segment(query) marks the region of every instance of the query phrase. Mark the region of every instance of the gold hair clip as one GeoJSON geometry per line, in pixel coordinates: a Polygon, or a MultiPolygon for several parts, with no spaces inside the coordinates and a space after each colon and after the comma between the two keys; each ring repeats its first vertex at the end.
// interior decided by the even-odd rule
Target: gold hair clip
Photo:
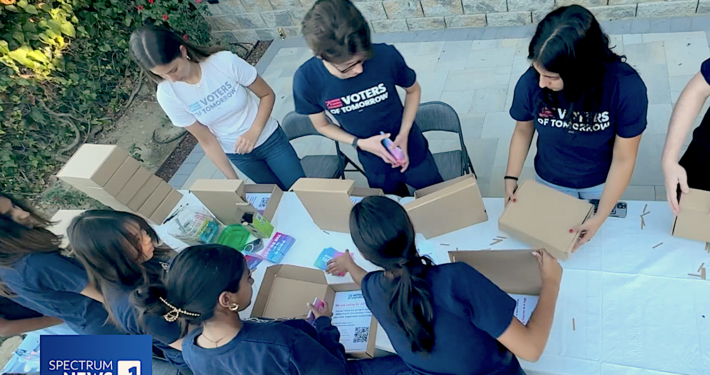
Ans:
{"type": "Polygon", "coordinates": [[[193,317],[198,317],[202,314],[196,313],[192,313],[176,307],[166,301],[163,297],[159,297],[159,300],[172,310],[162,316],[166,321],[171,323],[176,321],[181,314],[193,317]]]}

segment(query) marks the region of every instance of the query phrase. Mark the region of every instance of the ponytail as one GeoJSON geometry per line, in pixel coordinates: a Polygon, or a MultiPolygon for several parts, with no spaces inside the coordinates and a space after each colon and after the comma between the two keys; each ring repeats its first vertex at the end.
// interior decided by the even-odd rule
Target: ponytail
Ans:
{"type": "Polygon", "coordinates": [[[427,269],[432,266],[431,259],[418,256],[410,261],[400,266],[396,266],[390,271],[394,276],[394,289],[390,303],[392,313],[395,317],[397,325],[405,332],[407,338],[411,343],[412,352],[421,352],[428,353],[432,350],[435,341],[433,329],[433,309],[428,284],[425,278],[427,269]]]}
{"type": "Polygon", "coordinates": [[[141,325],[145,326],[145,315],[152,315],[158,316],[170,323],[176,323],[180,325],[181,329],[181,337],[186,335],[190,323],[201,316],[201,314],[187,311],[171,304],[169,300],[167,291],[162,284],[156,284],[152,285],[146,285],[138,288],[131,293],[130,300],[131,304],[139,310],[138,320],[141,325]]]}

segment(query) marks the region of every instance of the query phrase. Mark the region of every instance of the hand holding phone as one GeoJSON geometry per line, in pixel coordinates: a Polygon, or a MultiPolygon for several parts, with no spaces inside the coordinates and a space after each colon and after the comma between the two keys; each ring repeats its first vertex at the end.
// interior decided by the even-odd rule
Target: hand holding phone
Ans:
{"type": "Polygon", "coordinates": [[[326,302],[316,297],[312,304],[307,304],[309,310],[306,321],[312,325],[318,317],[323,316],[328,316],[332,314],[327,311],[327,306],[326,302]]]}
{"type": "MultiPolygon", "coordinates": [[[[385,148],[395,159],[399,163],[403,163],[405,159],[403,151],[400,147],[395,146],[391,139],[387,138],[382,139],[382,143],[385,148]]],[[[381,136],[385,134],[384,132],[380,132],[381,136]]]]}

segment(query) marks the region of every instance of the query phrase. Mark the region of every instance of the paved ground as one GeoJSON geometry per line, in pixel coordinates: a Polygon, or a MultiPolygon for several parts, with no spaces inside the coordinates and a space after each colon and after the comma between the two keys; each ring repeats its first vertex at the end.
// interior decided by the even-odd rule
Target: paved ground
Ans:
{"type": "MultiPolygon", "coordinates": [[[[417,73],[422,89],[422,102],[442,100],[455,108],[461,119],[465,141],[479,178],[483,196],[498,197],[503,195],[503,179],[514,122],[507,113],[512,102],[514,86],[520,76],[529,66],[526,58],[529,39],[535,29],[528,26],[478,29],[455,29],[409,33],[375,34],[376,41],[394,44],[417,73]]],[[[710,16],[667,19],[638,19],[603,23],[604,30],[611,35],[611,44],[617,53],[626,55],[629,63],[637,69],[647,85],[649,101],[648,127],[642,138],[636,170],[623,199],[647,200],[666,199],[660,164],[660,157],[672,108],[684,86],[699,69],[701,62],[710,56],[707,32],[710,28],[710,16]]],[[[273,115],[279,121],[293,109],[292,78],[295,70],[312,55],[301,38],[275,41],[257,68],[278,95],[273,115]]],[[[198,178],[224,178],[198,146],[171,181],[172,186],[187,188],[198,178]]],[[[308,137],[292,142],[299,156],[335,152],[334,142],[320,137],[308,137]]],[[[458,139],[442,134],[428,135],[432,153],[460,148],[458,139]]],[[[526,162],[523,178],[532,178],[534,146],[526,162]]],[[[352,173],[347,175],[364,187],[366,182],[362,175],[352,173]]],[[[356,158],[350,146],[342,146],[343,151],[356,158]]]]}

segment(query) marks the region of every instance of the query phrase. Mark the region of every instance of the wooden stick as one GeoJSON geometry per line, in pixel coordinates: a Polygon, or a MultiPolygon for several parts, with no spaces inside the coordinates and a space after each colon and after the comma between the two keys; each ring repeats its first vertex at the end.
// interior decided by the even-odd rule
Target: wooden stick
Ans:
{"type": "Polygon", "coordinates": [[[710,242],[706,242],[705,250],[706,252],[710,252],[710,242]]]}
{"type": "Polygon", "coordinates": [[[650,211],[648,212],[646,212],[640,215],[642,217],[643,217],[651,213],[650,211]]]}
{"type": "Polygon", "coordinates": [[[501,236],[497,236],[497,238],[503,239],[507,239],[507,237],[501,236]]]}
{"type": "Polygon", "coordinates": [[[572,325],[573,331],[576,331],[576,327],[575,320],[576,319],[572,318],[572,325]]]}
{"type": "Polygon", "coordinates": [[[442,243],[439,245],[446,246],[451,246],[448,244],[442,243]]]}
{"type": "Polygon", "coordinates": [[[503,241],[501,240],[494,240],[494,242],[493,242],[488,246],[491,246],[499,243],[503,241]]]}
{"type": "Polygon", "coordinates": [[[699,268],[698,267],[698,272],[701,272],[701,270],[704,266],[704,262],[702,263],[701,264],[699,268]]]}
{"type": "Polygon", "coordinates": [[[643,217],[641,217],[641,230],[643,230],[646,224],[645,225],[645,221],[643,217]]]}
{"type": "Polygon", "coordinates": [[[646,213],[647,208],[647,204],[645,204],[644,208],[643,213],[646,213]]]}
{"type": "Polygon", "coordinates": [[[653,249],[654,249],[664,244],[662,243],[664,242],[662,242],[658,244],[654,246],[653,245],[653,249]]]}
{"type": "Polygon", "coordinates": [[[706,269],[703,267],[700,272],[700,275],[701,279],[706,280],[706,269]]]}
{"type": "Polygon", "coordinates": [[[700,274],[696,274],[688,273],[688,276],[695,277],[701,277],[701,276],[700,274]]]}

